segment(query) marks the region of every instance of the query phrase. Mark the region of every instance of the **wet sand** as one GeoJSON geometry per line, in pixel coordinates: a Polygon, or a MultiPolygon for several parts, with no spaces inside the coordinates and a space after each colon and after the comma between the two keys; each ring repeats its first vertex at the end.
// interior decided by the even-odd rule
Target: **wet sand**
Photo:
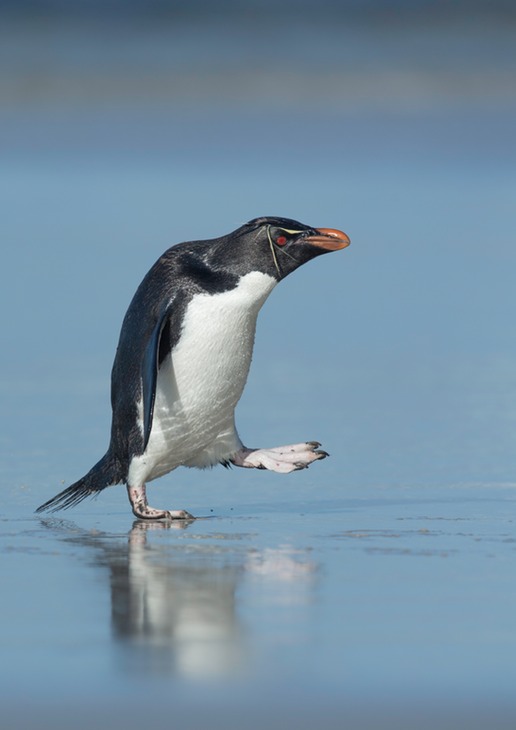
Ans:
{"type": "Polygon", "coordinates": [[[160,726],[178,716],[185,727],[251,727],[295,725],[308,728],[317,718],[328,727],[401,727],[429,727],[484,726],[489,717],[494,727],[510,727],[515,718],[513,645],[515,593],[512,576],[516,547],[514,531],[514,490],[497,487],[453,487],[438,489],[345,490],[326,484],[324,496],[317,500],[310,489],[285,488],[291,499],[265,491],[271,501],[237,500],[217,505],[216,484],[208,516],[183,527],[132,522],[125,508],[123,489],[114,488],[80,510],[80,514],[35,518],[25,513],[27,493],[1,522],[3,606],[2,639],[4,668],[2,710],[10,728],[75,725],[80,728],[110,721],[114,727],[160,726]]]}

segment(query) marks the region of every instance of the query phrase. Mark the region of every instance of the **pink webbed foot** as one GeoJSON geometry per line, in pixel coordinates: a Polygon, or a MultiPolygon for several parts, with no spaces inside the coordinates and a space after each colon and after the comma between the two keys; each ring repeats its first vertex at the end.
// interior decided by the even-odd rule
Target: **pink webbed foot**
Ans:
{"type": "Polygon", "coordinates": [[[306,468],[313,462],[326,458],[329,454],[319,448],[321,443],[314,441],[265,449],[249,449],[244,447],[231,458],[231,463],[239,467],[265,469],[281,473],[287,473],[306,468]]]}
{"type": "Polygon", "coordinates": [[[147,501],[145,484],[135,487],[127,485],[127,490],[133,513],[137,518],[145,520],[195,520],[194,516],[185,510],[161,510],[149,506],[147,501]]]}

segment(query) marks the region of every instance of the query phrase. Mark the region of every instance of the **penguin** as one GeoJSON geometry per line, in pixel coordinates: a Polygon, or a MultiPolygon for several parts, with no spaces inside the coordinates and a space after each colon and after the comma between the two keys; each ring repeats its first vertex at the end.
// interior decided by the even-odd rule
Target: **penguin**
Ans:
{"type": "Polygon", "coordinates": [[[350,239],[343,231],[327,228],[314,228],[286,217],[259,217],[223,237],[180,243],[168,249],[150,269],[135,293],[123,321],[111,375],[112,422],[110,443],[106,454],[82,478],[37,508],[38,513],[71,507],[113,485],[125,484],[134,517],[144,520],[190,520],[195,518],[185,510],[156,509],[148,504],[145,484],[181,466],[203,468],[219,465],[263,469],[281,473],[294,472],[328,456],[317,441],[270,448],[246,448],[236,431],[234,411],[243,391],[250,367],[258,312],[276,285],[295,269],[319,255],[348,247],[350,239]]]}

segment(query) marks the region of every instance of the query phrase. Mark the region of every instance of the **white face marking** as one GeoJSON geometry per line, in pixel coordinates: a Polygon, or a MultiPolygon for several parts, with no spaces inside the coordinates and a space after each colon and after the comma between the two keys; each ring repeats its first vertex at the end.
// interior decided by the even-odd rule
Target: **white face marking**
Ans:
{"type": "Polygon", "coordinates": [[[180,465],[206,467],[228,457],[242,446],[234,426],[234,410],[245,385],[251,361],[258,312],[277,282],[275,278],[259,272],[252,272],[243,277],[235,289],[213,295],[205,294],[195,296],[188,305],[179,342],[161,366],[158,377],[152,430],[145,455],[133,459],[128,480],[148,480],[164,474],[180,465]]]}

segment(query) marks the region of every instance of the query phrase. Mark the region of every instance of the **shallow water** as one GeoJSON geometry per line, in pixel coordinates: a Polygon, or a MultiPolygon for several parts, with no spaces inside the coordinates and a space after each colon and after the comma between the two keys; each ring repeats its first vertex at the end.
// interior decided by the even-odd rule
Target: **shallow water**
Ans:
{"type": "Polygon", "coordinates": [[[65,517],[34,519],[20,507],[28,501],[26,494],[1,522],[3,605],[2,639],[5,674],[3,679],[4,711],[14,727],[39,726],[42,717],[65,728],[71,713],[78,728],[113,717],[115,727],[136,727],[144,718],[149,727],[161,727],[171,714],[193,729],[205,723],[215,727],[261,727],[264,721],[280,728],[287,721],[310,727],[317,717],[328,727],[340,727],[348,721],[359,727],[412,727],[416,712],[421,728],[460,721],[481,728],[488,717],[495,727],[510,727],[514,719],[514,613],[516,597],[513,575],[516,546],[514,527],[515,489],[497,486],[420,489],[345,488],[322,476],[322,482],[303,487],[270,485],[245,484],[243,476],[230,491],[227,478],[216,478],[204,494],[206,519],[197,520],[185,529],[130,522],[120,491],[114,490],[65,517]]]}
{"type": "MultiPolygon", "coordinates": [[[[2,252],[1,481],[4,497],[0,519],[2,713],[6,727],[162,727],[179,720],[184,727],[415,727],[513,727],[516,719],[516,534],[514,529],[516,414],[514,113],[516,64],[510,26],[451,26],[411,28],[390,27],[300,28],[274,35],[279,53],[260,58],[262,33],[246,30],[221,56],[208,51],[216,39],[209,27],[93,33],[87,28],[4,30],[4,60],[0,74],[3,161],[0,170],[2,252]],[[261,313],[251,376],[236,416],[241,436],[253,447],[318,438],[332,457],[290,477],[244,470],[179,471],[150,485],[152,505],[187,509],[203,519],[181,527],[133,523],[123,487],[113,488],[72,511],[40,519],[33,508],[84,473],[105,450],[109,427],[109,372],[123,313],[142,275],[167,246],[180,240],[218,235],[260,214],[288,215],[315,225],[343,228],[352,238],[352,247],[309,264],[277,287],[261,313]],[[321,54],[305,41],[324,37],[321,54]]],[[[234,40],[234,28],[217,28],[217,34],[234,40]]]]}

